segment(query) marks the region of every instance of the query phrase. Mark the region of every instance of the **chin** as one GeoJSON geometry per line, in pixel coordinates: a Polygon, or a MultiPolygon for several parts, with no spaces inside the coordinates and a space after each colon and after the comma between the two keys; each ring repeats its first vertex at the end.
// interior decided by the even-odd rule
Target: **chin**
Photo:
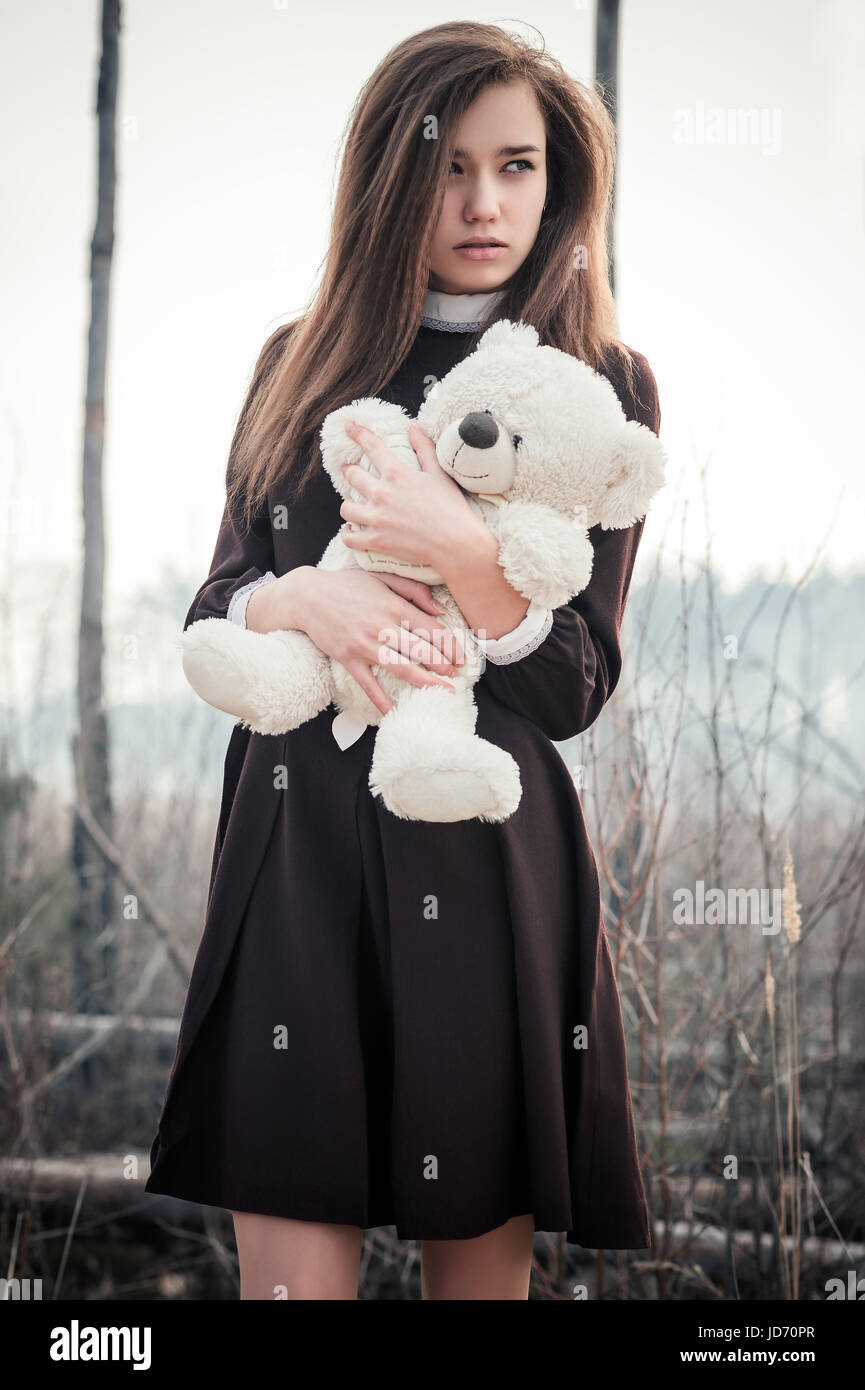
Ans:
{"type": "Polygon", "coordinates": [[[452,273],[438,276],[439,281],[452,287],[445,293],[476,293],[492,291],[502,287],[512,278],[512,272],[502,273],[501,268],[490,263],[472,262],[468,263],[470,273],[466,274],[467,264],[461,261],[452,273]]]}

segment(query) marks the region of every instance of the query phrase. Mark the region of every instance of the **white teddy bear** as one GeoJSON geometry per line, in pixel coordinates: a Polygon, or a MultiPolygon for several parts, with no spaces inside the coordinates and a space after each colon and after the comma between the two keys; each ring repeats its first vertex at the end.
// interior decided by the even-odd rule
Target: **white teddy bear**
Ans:
{"type": "MultiPolygon", "coordinates": [[[[459,485],[499,540],[499,562],[509,583],[526,598],[554,610],[581,592],[591,578],[593,554],[588,528],[624,529],[642,517],[664,481],[665,452],[651,429],[627,419],[610,381],[576,358],[540,342],[533,326],[501,319],[486,331],[476,349],[431,389],[416,419],[436,445],[438,463],[459,485]]],[[[192,623],[181,638],[184,672],[197,694],[256,733],[277,734],[297,728],[332,704],[361,725],[378,725],[368,785],[392,813],[404,819],[449,822],[473,818],[496,822],[506,820],[520,804],[519,768],[509,753],[475,735],[477,711],[472,692],[484,664],[472,632],[439,574],[429,567],[346,546],[337,532],[317,564],[326,570],[360,567],[404,574],[427,582],[445,611],[436,620],[459,636],[466,662],[450,680],[457,694],[436,686],[414,687],[381,664],[372,670],[395,707],[383,716],[345,667],[325,654],[301,631],[252,632],[224,619],[208,618],[192,623]]],[[[368,427],[411,467],[421,467],[407,437],[411,419],[400,405],[363,397],[328,414],[321,428],[322,461],[341,496],[364,500],[342,475],[343,466],[358,462],[379,476],[358,444],[344,433],[346,419],[368,427]]]]}

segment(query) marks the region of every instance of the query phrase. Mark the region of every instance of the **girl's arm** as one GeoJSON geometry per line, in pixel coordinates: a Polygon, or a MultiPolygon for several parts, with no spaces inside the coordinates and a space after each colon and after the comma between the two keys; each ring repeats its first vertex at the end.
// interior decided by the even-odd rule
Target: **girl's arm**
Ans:
{"type": "Polygon", "coordinates": [[[246,534],[237,526],[226,502],[208,577],[197,592],[190,606],[184,624],[184,631],[193,622],[210,617],[227,618],[233,597],[247,601],[252,590],[245,587],[272,571],[275,561],[271,528],[265,499],[264,508],[257,511],[252,529],[246,534]]]}
{"type": "MultiPolygon", "coordinates": [[[[628,529],[607,531],[595,526],[588,531],[594,550],[592,576],[586,588],[567,604],[553,610],[550,631],[528,654],[511,662],[488,661],[480,679],[500,703],[533,721],[551,740],[561,742],[588,729],[616,688],[622,668],[620,629],[644,522],[643,518],[628,529]]],[[[644,356],[634,353],[637,369],[637,398],[623,392],[622,402],[626,415],[660,433],[660,410],[656,380],[644,356]]]]}
{"type": "MultiPolygon", "coordinates": [[[[264,497],[256,511],[251,528],[247,534],[225,504],[208,576],[195,595],[184,622],[184,631],[194,621],[210,617],[227,618],[234,598],[233,619],[252,591],[249,585],[273,571],[275,561],[272,532],[267,502],[264,497]]],[[[283,343],[293,324],[287,324],[277,329],[264,345],[255,367],[251,384],[238,421],[230,451],[226,474],[226,484],[230,476],[236,443],[243,423],[257,392],[278,361],[283,343]]]]}

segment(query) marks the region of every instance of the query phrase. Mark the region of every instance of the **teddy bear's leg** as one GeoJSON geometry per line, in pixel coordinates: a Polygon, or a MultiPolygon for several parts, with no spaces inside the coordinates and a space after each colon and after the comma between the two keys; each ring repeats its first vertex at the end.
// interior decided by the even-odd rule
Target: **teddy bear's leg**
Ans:
{"type": "Polygon", "coordinates": [[[456,684],[456,694],[432,687],[409,687],[379,724],[368,782],[373,795],[381,795],[387,809],[399,818],[435,822],[452,822],[475,818],[492,822],[505,821],[517,808],[522,794],[518,765],[506,751],[474,734],[477,712],[471,689],[456,684]]]}
{"type": "Polygon", "coordinates": [[[200,698],[238,719],[244,727],[261,734],[278,734],[292,730],[318,715],[334,698],[329,658],[302,632],[294,630],[259,633],[222,618],[206,618],[191,624],[181,636],[183,672],[200,698]]]}

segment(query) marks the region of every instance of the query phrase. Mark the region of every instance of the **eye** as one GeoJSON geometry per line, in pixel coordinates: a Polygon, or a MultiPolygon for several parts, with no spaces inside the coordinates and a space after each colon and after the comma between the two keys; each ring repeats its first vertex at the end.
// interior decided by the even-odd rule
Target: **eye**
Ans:
{"type": "Polygon", "coordinates": [[[518,448],[522,441],[522,437],[516,433],[512,438],[513,446],[515,450],[518,448]]]}
{"type": "MultiPolygon", "coordinates": [[[[527,159],[521,158],[510,160],[503,168],[503,172],[507,172],[508,176],[518,176],[528,171],[535,169],[535,164],[527,159]],[[516,164],[526,166],[517,170],[513,170],[509,167],[516,164]]],[[[448,173],[453,171],[462,172],[460,165],[452,159],[448,173]]]]}
{"type": "Polygon", "coordinates": [[[484,408],[483,412],[481,413],[492,414],[491,410],[487,409],[489,408],[484,408]]]}

